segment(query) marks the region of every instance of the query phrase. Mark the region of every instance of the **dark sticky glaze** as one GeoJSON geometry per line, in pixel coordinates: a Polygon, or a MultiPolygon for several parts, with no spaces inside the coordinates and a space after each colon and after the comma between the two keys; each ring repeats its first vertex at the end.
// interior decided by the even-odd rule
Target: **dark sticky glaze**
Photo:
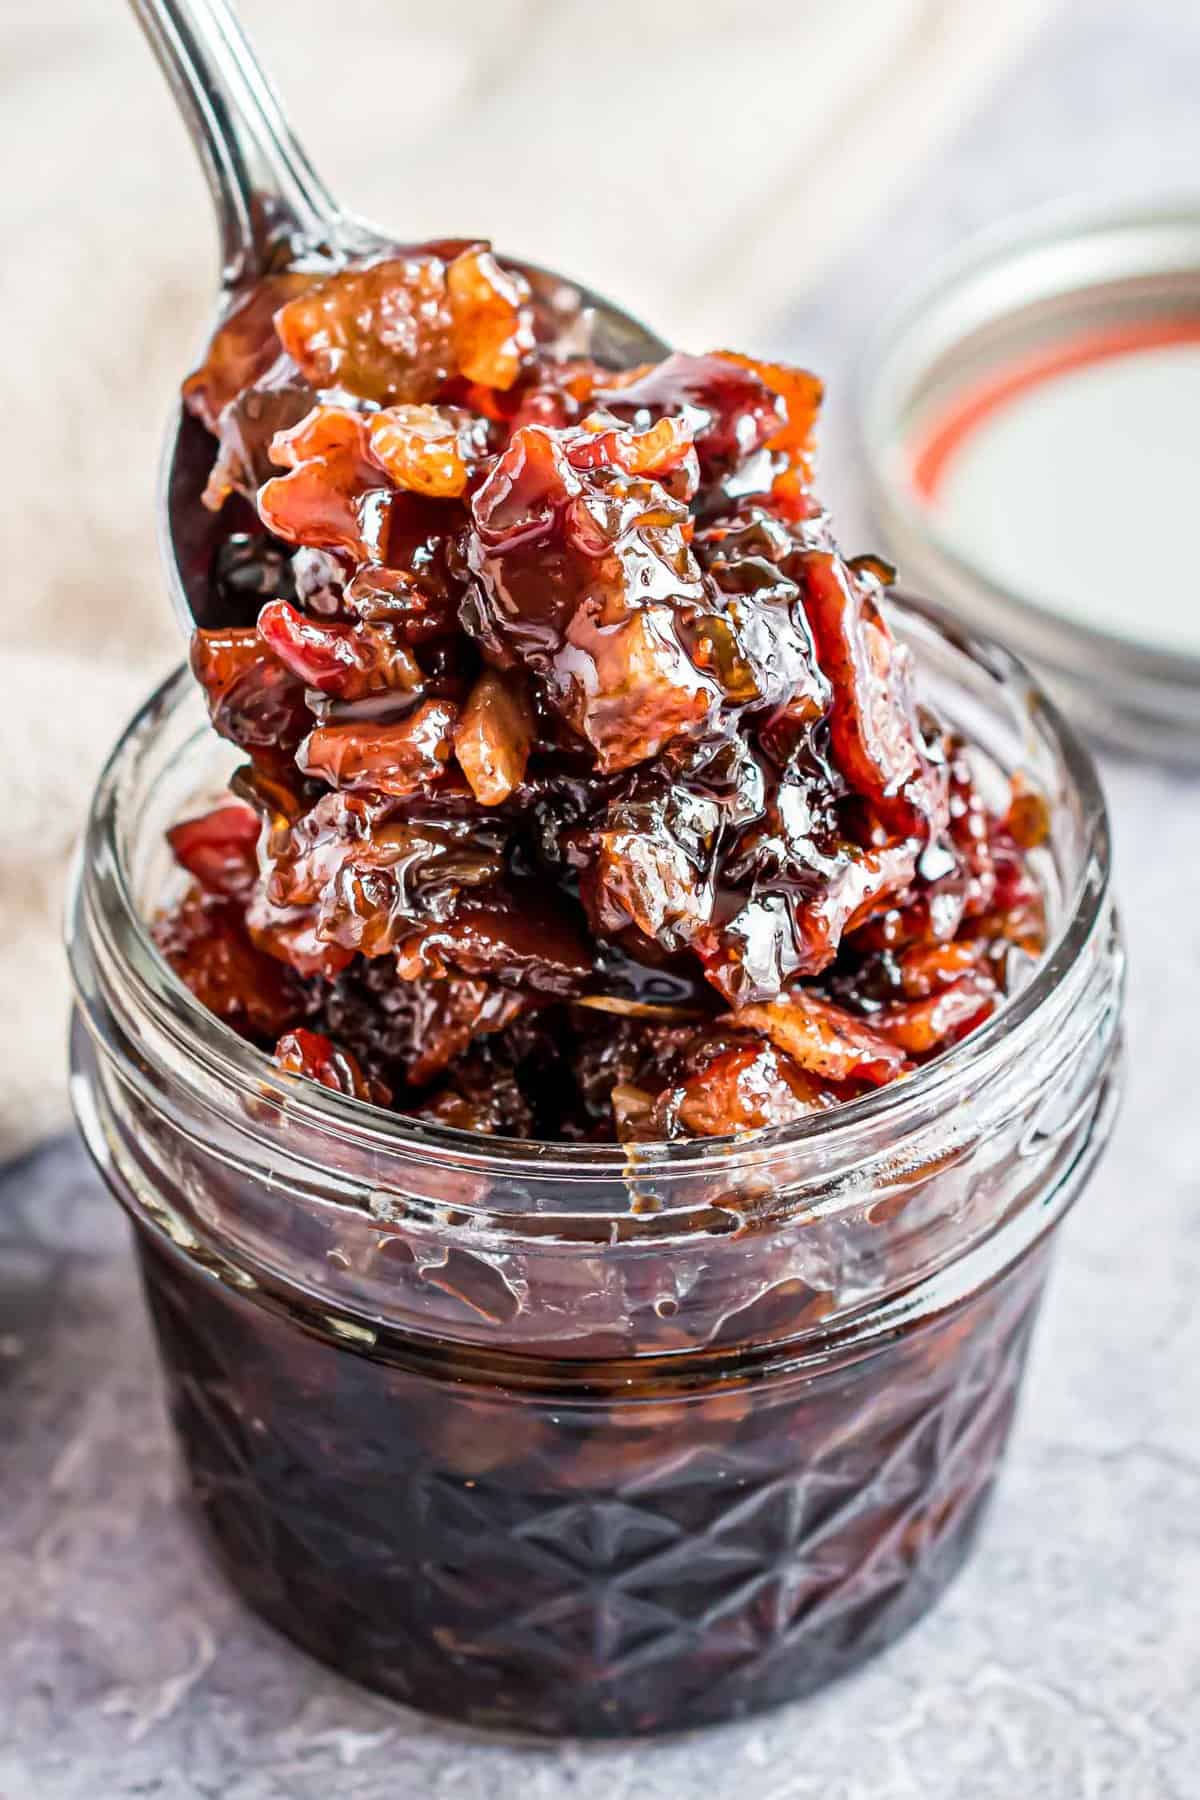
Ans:
{"type": "Polygon", "coordinates": [[[717,1135],[791,1121],[903,1076],[985,1020],[1008,986],[1014,953],[1040,952],[1044,908],[1026,856],[1047,830],[1044,804],[1025,789],[985,805],[970,751],[916,703],[909,654],[890,631],[882,599],[892,573],[878,559],[843,557],[811,488],[811,444],[821,385],[808,373],[721,352],[616,374],[539,344],[528,289],[481,244],[435,244],[325,276],[275,276],[244,300],[219,330],[184,399],[217,440],[207,500],[229,523],[211,570],[229,627],[196,633],[191,660],[216,728],[247,754],[227,803],[171,833],[193,888],[158,928],[173,967],[208,1007],[290,1069],[346,1093],[485,1133],[603,1141],[717,1135]]]}

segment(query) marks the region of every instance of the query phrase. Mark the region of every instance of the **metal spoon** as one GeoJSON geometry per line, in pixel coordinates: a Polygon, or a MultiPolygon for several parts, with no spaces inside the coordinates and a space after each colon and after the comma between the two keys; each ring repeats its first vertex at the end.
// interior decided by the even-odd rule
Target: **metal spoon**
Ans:
{"type": "MultiPolygon", "coordinates": [[[[282,107],[227,0],[130,0],[173,93],[204,166],[217,215],[223,269],[218,321],[237,295],[265,273],[323,257],[334,261],[385,254],[399,241],[340,208],[317,175],[284,116],[282,107]]],[[[213,455],[212,440],[201,425],[180,409],[169,429],[160,483],[160,544],[172,601],[183,630],[224,623],[215,613],[208,575],[220,526],[200,500],[213,455]]],[[[506,257],[502,260],[529,280],[544,334],[559,328],[575,353],[583,350],[614,370],[664,358],[670,347],[624,311],[558,273],[506,257]]]]}

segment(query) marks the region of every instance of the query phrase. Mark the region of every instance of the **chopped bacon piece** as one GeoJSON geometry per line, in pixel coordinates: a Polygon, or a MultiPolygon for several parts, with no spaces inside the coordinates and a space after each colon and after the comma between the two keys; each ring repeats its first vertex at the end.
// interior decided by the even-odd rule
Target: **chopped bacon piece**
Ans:
{"type": "Polygon", "coordinates": [[[920,1000],[882,1010],[872,1021],[874,1030],[913,1057],[925,1056],[962,1036],[990,1014],[999,998],[996,982],[982,971],[976,971],[920,1000]]]}
{"type": "Polygon", "coordinates": [[[908,651],[895,640],[863,578],[835,554],[816,550],[803,556],[805,606],[813,629],[821,666],[832,687],[831,733],[839,764],[856,791],[871,801],[880,817],[904,834],[925,833],[945,823],[944,784],[929,763],[920,737],[911,690],[911,665],[908,651]]]}
{"type": "Polygon", "coordinates": [[[191,669],[204,692],[212,724],[220,735],[269,761],[289,758],[310,723],[300,682],[284,668],[253,628],[235,628],[225,631],[198,630],[192,635],[191,669]]]}
{"type": "Polygon", "coordinates": [[[325,1035],[299,1027],[280,1038],[275,1048],[275,1061],[282,1070],[304,1077],[335,1092],[378,1105],[388,1105],[392,1092],[383,1081],[366,1075],[353,1054],[337,1046],[325,1035]]]}
{"type": "Polygon", "coordinates": [[[231,898],[247,897],[258,878],[257,844],[260,833],[260,821],[252,810],[238,802],[221,805],[201,816],[181,822],[167,832],[168,843],[177,862],[209,893],[231,898]]]}
{"type": "Polygon", "coordinates": [[[800,986],[795,986],[767,1005],[743,1007],[725,1022],[760,1032],[801,1067],[830,1081],[863,1081],[880,1086],[906,1071],[905,1052],[853,1014],[800,986]]]}
{"type": "Polygon", "coordinates": [[[205,1008],[242,1035],[261,1041],[273,1040],[305,1012],[304,994],[295,972],[258,951],[247,934],[241,902],[207,894],[198,886],[191,886],[184,898],[155,923],[155,941],[168,963],[205,1008]]]}
{"type": "Polygon", "coordinates": [[[318,776],[338,789],[402,797],[426,790],[443,777],[453,746],[457,709],[452,702],[433,699],[422,701],[396,723],[374,726],[355,722],[317,726],[297,751],[297,764],[305,774],[318,776]]]}
{"type": "Polygon", "coordinates": [[[749,1044],[723,1052],[684,1084],[672,1110],[687,1133],[700,1136],[724,1135],[794,1122],[806,1115],[828,1109],[837,1098],[813,1076],[768,1044],[749,1044]]]}
{"type": "Polygon", "coordinates": [[[354,700],[381,690],[411,691],[422,685],[420,665],[393,626],[385,623],[352,625],[309,618],[285,601],[272,601],[258,614],[257,633],[282,665],[306,685],[343,700],[354,700]]]}

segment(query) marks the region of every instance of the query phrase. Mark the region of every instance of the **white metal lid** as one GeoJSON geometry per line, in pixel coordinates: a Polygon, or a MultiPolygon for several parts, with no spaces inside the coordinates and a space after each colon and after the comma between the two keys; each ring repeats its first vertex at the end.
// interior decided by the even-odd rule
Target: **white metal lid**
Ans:
{"type": "Polygon", "coordinates": [[[1175,758],[1200,759],[1200,560],[1191,551],[1200,502],[1200,200],[1158,209],[1105,215],[1053,212],[977,240],[892,316],[867,359],[861,393],[860,423],[873,508],[907,585],[928,588],[1038,664],[1083,724],[1126,745],[1175,758]]]}

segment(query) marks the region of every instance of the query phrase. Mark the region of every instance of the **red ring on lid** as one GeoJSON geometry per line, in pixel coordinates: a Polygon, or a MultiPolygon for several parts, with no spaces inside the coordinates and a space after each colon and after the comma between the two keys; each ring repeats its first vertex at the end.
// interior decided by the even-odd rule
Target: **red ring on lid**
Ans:
{"type": "Polygon", "coordinates": [[[935,503],[949,466],[968,438],[995,413],[1031,389],[1087,366],[1149,350],[1200,342],[1200,315],[1181,315],[1095,329],[1022,357],[968,388],[924,426],[910,447],[910,476],[915,493],[925,504],[935,503]]]}

